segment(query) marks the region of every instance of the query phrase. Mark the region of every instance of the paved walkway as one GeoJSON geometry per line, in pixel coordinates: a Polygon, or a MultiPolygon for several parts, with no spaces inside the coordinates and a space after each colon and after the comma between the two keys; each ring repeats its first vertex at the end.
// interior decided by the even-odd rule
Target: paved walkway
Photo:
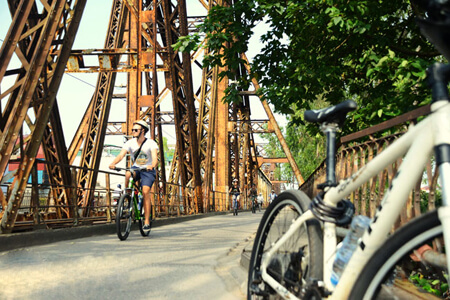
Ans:
{"type": "Polygon", "coordinates": [[[262,213],[253,214],[248,211],[235,216],[229,214],[192,220],[181,223],[167,225],[153,228],[149,238],[142,238],[138,230],[133,230],[127,241],[119,241],[115,233],[64,241],[0,252],[0,276],[2,283],[0,290],[0,299],[115,299],[124,298],[147,299],[245,299],[245,292],[247,271],[240,264],[242,249],[248,248],[257,229],[262,213]]]}

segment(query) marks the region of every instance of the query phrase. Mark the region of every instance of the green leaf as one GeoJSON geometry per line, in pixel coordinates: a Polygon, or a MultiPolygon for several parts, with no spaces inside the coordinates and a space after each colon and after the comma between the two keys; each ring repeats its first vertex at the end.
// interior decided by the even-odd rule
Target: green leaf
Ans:
{"type": "Polygon", "coordinates": [[[342,19],[339,15],[338,17],[334,17],[333,20],[334,25],[337,25],[341,23],[342,21],[342,19]]]}
{"type": "Polygon", "coordinates": [[[433,280],[431,283],[432,285],[436,285],[440,283],[440,280],[436,279],[437,280],[433,280]]]}
{"type": "Polygon", "coordinates": [[[380,108],[377,112],[378,117],[382,118],[381,117],[383,113],[383,110],[381,109],[380,108]]]}
{"type": "Polygon", "coordinates": [[[395,56],[395,52],[389,49],[388,52],[389,52],[389,56],[390,58],[394,58],[395,56]]]}

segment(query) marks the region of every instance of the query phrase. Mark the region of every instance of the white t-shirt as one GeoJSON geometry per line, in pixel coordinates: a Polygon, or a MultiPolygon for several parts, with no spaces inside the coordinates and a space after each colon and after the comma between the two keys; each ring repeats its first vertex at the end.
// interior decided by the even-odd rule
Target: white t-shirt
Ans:
{"type": "Polygon", "coordinates": [[[262,195],[258,195],[257,199],[258,203],[261,203],[259,204],[263,203],[264,198],[263,197],[262,195]]]}
{"type": "MultiPolygon", "coordinates": [[[[135,161],[134,160],[133,166],[140,167],[140,168],[152,164],[152,158],[151,153],[152,149],[158,149],[158,145],[155,141],[151,139],[147,139],[143,145],[139,154],[135,161]]],[[[129,140],[124,144],[123,149],[124,149],[130,153],[133,160],[134,154],[139,148],[139,146],[136,138],[134,138],[129,140]]]]}

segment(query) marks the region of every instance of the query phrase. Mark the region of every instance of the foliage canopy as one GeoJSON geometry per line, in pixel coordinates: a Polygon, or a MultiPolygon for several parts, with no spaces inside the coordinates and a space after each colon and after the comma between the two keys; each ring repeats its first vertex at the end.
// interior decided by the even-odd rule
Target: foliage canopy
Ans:
{"type": "MultiPolygon", "coordinates": [[[[221,65],[225,62],[228,68],[222,75],[237,81],[243,89],[249,86],[249,77],[236,76],[236,71],[243,62],[239,54],[247,52],[250,38],[256,26],[264,21],[270,29],[261,37],[262,49],[252,62],[252,76],[256,77],[262,87],[257,93],[275,107],[275,111],[289,115],[294,124],[303,125],[303,110],[339,103],[346,99],[354,99],[358,104],[358,110],[352,114],[343,130],[343,134],[363,129],[431,102],[431,95],[425,83],[426,69],[433,60],[440,59],[439,54],[421,34],[415,19],[420,10],[408,1],[400,0],[305,0],[301,1],[287,0],[234,0],[232,5],[213,7],[199,30],[206,35],[206,46],[211,52],[203,61],[208,66],[221,65]]],[[[192,36],[178,42],[189,51],[199,40],[199,36],[192,36]]],[[[293,131],[287,140],[294,140],[291,150],[295,153],[299,144],[298,131],[293,131]]],[[[307,130],[301,130],[315,137],[318,128],[308,125],[307,130]]],[[[228,101],[233,98],[233,93],[229,91],[228,101]]]]}
{"type": "MultiPolygon", "coordinates": [[[[229,69],[222,75],[240,81],[240,85],[245,88],[249,83],[249,77],[237,77],[235,71],[243,61],[239,54],[248,51],[248,42],[256,25],[265,21],[271,29],[260,37],[263,47],[252,63],[252,71],[262,87],[258,93],[275,106],[275,111],[291,115],[293,122],[302,123],[302,109],[316,108],[310,105],[320,96],[332,105],[347,99],[353,99],[358,102],[359,108],[345,131],[350,132],[370,126],[430,102],[430,95],[424,82],[426,68],[438,54],[420,33],[415,21],[415,7],[407,1],[399,0],[356,1],[328,0],[283,1],[279,0],[236,0],[231,6],[214,6],[199,29],[205,34],[210,54],[204,61],[207,66],[222,65],[224,60],[229,69]]],[[[183,48],[191,49],[185,39],[183,48]]],[[[199,39],[189,37],[191,42],[199,39]]]]}

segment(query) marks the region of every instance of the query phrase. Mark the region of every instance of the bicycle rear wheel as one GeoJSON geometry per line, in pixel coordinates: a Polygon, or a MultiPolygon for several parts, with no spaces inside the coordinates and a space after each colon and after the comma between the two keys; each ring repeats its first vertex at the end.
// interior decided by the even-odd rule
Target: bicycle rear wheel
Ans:
{"type": "Polygon", "coordinates": [[[117,234],[120,240],[126,240],[129,234],[131,229],[132,217],[132,207],[131,203],[132,203],[130,195],[125,193],[120,197],[117,208],[116,217],[116,224],[117,234]]]}
{"type": "MultiPolygon", "coordinates": [[[[143,227],[145,223],[145,212],[142,208],[141,211],[141,217],[138,222],[139,222],[139,228],[141,235],[145,237],[150,235],[150,231],[145,232],[143,229],[143,227]]],[[[152,225],[152,215],[150,215],[150,229],[152,225]]],[[[150,209],[151,211],[152,209],[152,205],[150,209]]]]}
{"type": "MultiPolygon", "coordinates": [[[[308,221],[277,251],[269,265],[267,270],[269,274],[291,292],[297,295],[308,293],[308,299],[312,299],[315,295],[319,295],[314,288],[314,284],[309,284],[314,280],[322,280],[323,274],[323,244],[321,226],[318,220],[314,219],[308,221]]],[[[303,192],[296,190],[292,190],[281,193],[270,205],[263,216],[255,238],[249,266],[248,285],[247,295],[248,299],[283,299],[269,285],[262,281],[260,268],[262,257],[272,246],[288,229],[294,220],[309,209],[310,200],[303,192]]]]}
{"type": "MultiPolygon", "coordinates": [[[[443,282],[445,287],[447,281],[445,277],[448,273],[445,261],[439,263],[439,259],[445,258],[445,250],[442,227],[437,215],[437,211],[433,211],[415,219],[394,233],[372,257],[364,268],[352,290],[350,299],[434,299],[435,293],[443,282]],[[422,260],[425,255],[418,255],[416,250],[427,244],[434,251],[433,256],[438,267],[422,260]],[[423,289],[415,285],[417,279],[421,280],[423,289]]],[[[447,289],[447,297],[450,296],[447,289]]]]}

